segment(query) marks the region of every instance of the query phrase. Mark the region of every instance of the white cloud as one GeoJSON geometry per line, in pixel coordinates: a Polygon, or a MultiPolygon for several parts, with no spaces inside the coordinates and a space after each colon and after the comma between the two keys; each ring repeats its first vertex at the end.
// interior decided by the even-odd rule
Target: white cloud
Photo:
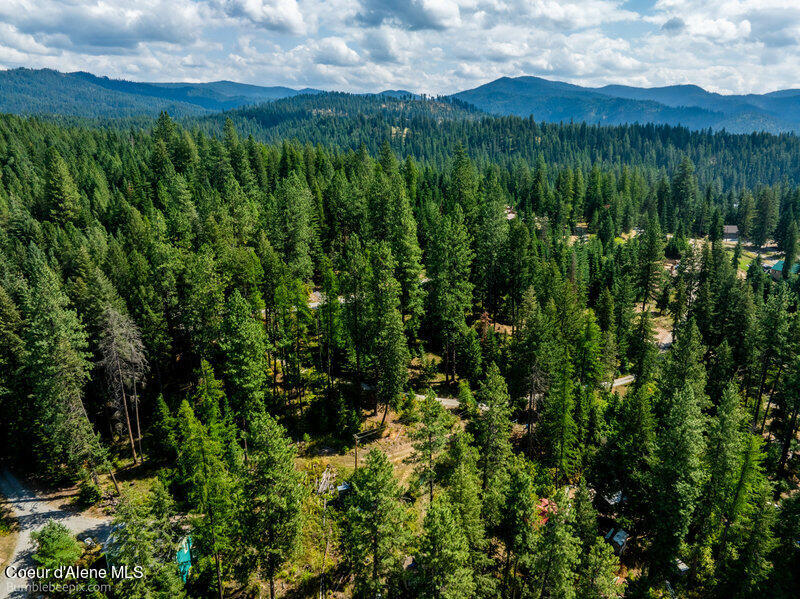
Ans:
{"type": "Polygon", "coordinates": [[[143,80],[214,80],[222,78],[269,85],[314,86],[360,91],[400,88],[440,94],[479,85],[500,76],[540,75],[593,86],[613,82],[655,86],[689,81],[717,91],[739,92],[760,91],[800,85],[800,4],[793,0],[658,0],[647,14],[637,14],[624,0],[301,0],[0,0],[0,67],[26,66],[90,71],[105,75],[143,80]]]}
{"type": "Polygon", "coordinates": [[[201,30],[202,19],[199,6],[189,0],[143,0],[131,6],[116,2],[96,1],[84,1],[62,2],[51,0],[39,0],[33,3],[28,0],[5,0],[0,5],[0,22],[13,27],[18,33],[32,36],[40,43],[53,47],[80,49],[87,53],[105,53],[134,48],[141,43],[156,43],[189,44],[201,30]]]}
{"type": "Polygon", "coordinates": [[[395,0],[362,0],[361,4],[362,8],[358,13],[358,19],[363,23],[370,26],[375,26],[387,22],[417,30],[431,29],[438,30],[455,27],[460,24],[460,11],[458,2],[451,0],[410,0],[403,2],[395,0]]]}
{"type": "Polygon", "coordinates": [[[359,55],[346,44],[341,38],[333,37],[329,37],[321,40],[315,44],[314,60],[319,64],[338,66],[349,66],[358,64],[360,60],[359,55]]]}
{"type": "Polygon", "coordinates": [[[215,5],[219,7],[227,16],[244,19],[260,27],[271,30],[299,35],[306,33],[306,24],[296,0],[216,0],[215,5]]]}

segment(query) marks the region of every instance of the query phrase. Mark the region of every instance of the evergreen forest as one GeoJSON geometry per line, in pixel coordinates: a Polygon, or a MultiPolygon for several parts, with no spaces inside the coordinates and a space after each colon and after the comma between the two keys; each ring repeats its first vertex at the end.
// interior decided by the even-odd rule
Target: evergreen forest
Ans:
{"type": "Polygon", "coordinates": [[[113,520],[113,531],[100,558],[56,522],[35,533],[37,564],[88,564],[98,559],[144,569],[145,577],[115,579],[109,588],[71,596],[138,598],[189,597],[607,599],[624,597],[793,598],[800,596],[800,268],[800,141],[792,135],[742,135],[651,125],[544,124],[520,117],[490,117],[457,100],[324,95],[300,96],[210,116],[144,118],[104,127],[93,121],[0,116],[0,462],[42,488],[76,487],[79,501],[113,520]],[[191,570],[180,570],[174,556],[184,539],[191,538],[191,570]]]}

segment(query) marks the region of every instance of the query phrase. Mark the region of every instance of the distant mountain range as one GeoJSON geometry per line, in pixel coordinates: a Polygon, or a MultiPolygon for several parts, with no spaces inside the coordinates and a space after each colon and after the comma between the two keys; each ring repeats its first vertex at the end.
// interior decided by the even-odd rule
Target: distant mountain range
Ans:
{"type": "Polygon", "coordinates": [[[680,85],[652,88],[642,88],[618,85],[591,88],[534,77],[504,77],[479,87],[453,94],[457,98],[492,114],[532,116],[537,120],[553,122],[568,121],[615,125],[627,123],[648,123],[681,125],[694,129],[724,129],[736,133],[763,131],[775,133],[800,130],[800,89],[784,90],[761,95],[723,95],[709,92],[695,85],[680,85]]]}
{"type": "MultiPolygon", "coordinates": [[[[648,123],[682,125],[692,129],[712,129],[740,133],[763,131],[775,133],[800,131],[800,89],[783,90],[765,94],[725,95],[708,92],[693,84],[648,88],[614,85],[592,88],[527,76],[512,78],[504,77],[476,88],[459,92],[451,96],[489,114],[531,116],[538,121],[558,122],[567,121],[614,125],[629,123],[648,123]]],[[[312,88],[296,89],[279,86],[259,86],[226,81],[202,83],[158,83],[136,82],[100,77],[85,72],[63,73],[53,70],[14,69],[0,72],[0,112],[27,114],[60,114],[72,116],[114,118],[156,114],[163,109],[176,116],[198,116],[303,95],[317,95],[325,92],[312,88]]],[[[376,94],[397,98],[419,99],[420,95],[404,90],[387,90],[376,94]]]]}
{"type": "Polygon", "coordinates": [[[157,113],[164,109],[177,116],[215,112],[302,94],[318,94],[319,90],[309,89],[297,90],[281,86],[266,87],[223,81],[204,83],[144,83],[99,77],[85,72],[63,73],[52,70],[13,69],[0,72],[0,111],[27,114],[57,114],[88,117],[125,117],[157,113]]]}

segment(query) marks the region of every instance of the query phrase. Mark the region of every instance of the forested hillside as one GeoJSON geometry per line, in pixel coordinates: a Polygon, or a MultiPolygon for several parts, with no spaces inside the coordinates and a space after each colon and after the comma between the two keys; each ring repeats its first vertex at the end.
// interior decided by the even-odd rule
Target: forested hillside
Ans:
{"type": "MultiPolygon", "coordinates": [[[[731,95],[712,93],[694,85],[678,85],[650,88],[616,85],[593,88],[537,77],[500,77],[476,88],[456,92],[438,100],[469,105],[474,110],[497,116],[514,115],[548,123],[580,123],[608,125],[647,124],[678,126],[700,131],[709,130],[748,134],[753,132],[786,133],[800,129],[800,90],[789,89],[763,94],[731,95]]],[[[176,82],[143,82],[97,76],[87,72],[62,73],[53,69],[20,69],[0,70],[0,111],[29,115],[65,115],[102,119],[114,119],[147,116],[154,117],[162,110],[169,110],[173,116],[200,115],[304,95],[330,95],[341,109],[341,93],[310,88],[296,89],[284,86],[243,84],[231,81],[215,81],[200,83],[176,82]]],[[[274,110],[267,107],[255,113],[246,110],[247,117],[269,127],[294,118],[285,107],[274,110]]],[[[365,99],[368,113],[371,98],[423,99],[422,91],[386,90],[376,93],[354,94],[365,99]]],[[[301,98],[298,103],[288,103],[289,111],[308,106],[308,98],[301,98]]],[[[431,104],[418,103],[417,107],[432,108],[431,104]]],[[[322,98],[323,105],[332,98],[322,98]]]]}
{"type": "Polygon", "coordinates": [[[740,136],[722,132],[698,131],[664,125],[589,126],[584,123],[554,124],[540,122],[538,118],[491,117],[469,105],[449,98],[415,99],[333,93],[323,93],[312,96],[303,95],[197,119],[185,119],[189,128],[199,127],[206,132],[221,136],[227,117],[235,122],[238,129],[264,142],[279,143],[285,139],[295,139],[302,143],[335,145],[343,150],[365,148],[374,155],[386,140],[398,155],[430,163],[444,169],[458,144],[463,144],[480,168],[496,162],[505,171],[524,170],[524,163],[535,163],[540,156],[549,164],[560,167],[579,167],[586,171],[596,164],[614,170],[619,178],[624,167],[639,167],[651,182],[675,170],[685,155],[694,162],[700,186],[714,185],[716,192],[787,182],[794,185],[800,182],[800,140],[794,135],[749,134],[740,136]]]}
{"type": "MultiPolygon", "coordinates": [[[[384,116],[305,118],[303,99],[245,117],[276,130],[269,145],[238,134],[231,120],[214,136],[178,125],[164,114],[148,130],[93,129],[9,116],[0,117],[0,447],[4,460],[49,482],[78,482],[82,498],[113,510],[116,528],[110,547],[117,565],[146,565],[147,577],[114,580],[115,597],[293,596],[424,597],[796,597],[800,588],[800,509],[797,446],[800,406],[800,280],[795,271],[800,211],[795,137],[714,135],[660,127],[543,126],[521,118],[452,120],[410,115],[407,134],[387,131],[384,116]],[[192,568],[184,585],[173,559],[179,540],[192,535],[192,568]],[[760,255],[785,258],[783,272],[765,273],[760,255]],[[723,225],[738,225],[739,242],[723,236],[723,225]],[[407,452],[383,450],[407,438],[407,452]]],[[[441,103],[441,111],[470,111],[456,103],[441,103]]]]}
{"type": "Polygon", "coordinates": [[[279,86],[267,87],[224,81],[201,83],[149,83],[99,77],[87,72],[64,73],[49,69],[20,69],[0,70],[0,111],[30,115],[56,115],[103,119],[115,119],[148,116],[154,118],[163,110],[168,110],[174,115],[204,114],[296,95],[300,93],[310,94],[316,91],[311,89],[298,90],[279,86]]]}

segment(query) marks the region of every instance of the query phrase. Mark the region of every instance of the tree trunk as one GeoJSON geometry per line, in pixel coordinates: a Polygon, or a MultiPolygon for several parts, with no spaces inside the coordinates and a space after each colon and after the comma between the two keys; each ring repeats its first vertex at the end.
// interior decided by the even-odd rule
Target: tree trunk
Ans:
{"type": "MultiPolygon", "coordinates": [[[[383,427],[388,413],[389,404],[387,403],[386,402],[385,408],[382,419],[379,427],[383,427]]],[[[377,409],[377,405],[376,403],[376,407],[377,409]]]]}
{"type": "Polygon", "coordinates": [[[757,426],[762,400],[763,389],[766,381],[767,372],[769,367],[769,360],[766,358],[762,368],[758,390],[755,399],[755,410],[753,420],[753,430],[757,426]]]}
{"type": "Polygon", "coordinates": [[[223,599],[223,586],[221,574],[221,567],[220,560],[218,552],[215,552],[215,562],[216,572],[218,587],[218,595],[219,599],[223,599]]]}
{"type": "Polygon", "coordinates": [[[273,559],[270,557],[268,560],[269,579],[270,591],[270,599],[274,599],[275,595],[274,574],[275,566],[274,568],[273,559]]]}
{"type": "Polygon", "coordinates": [[[781,364],[771,387],[768,402],[765,411],[760,430],[760,434],[764,435],[763,434],[765,426],[769,411],[771,407],[773,397],[776,387],[781,375],[783,367],[783,364],[781,364]]]}
{"type": "Polygon", "coordinates": [[[124,410],[130,445],[132,453],[134,464],[138,463],[134,440],[128,407],[126,394],[124,390],[124,380],[118,355],[117,354],[116,361],[119,378],[120,392],[122,397],[124,410]]]}
{"type": "Polygon", "coordinates": [[[116,494],[119,496],[120,494],[119,486],[112,469],[111,465],[109,463],[108,470],[109,474],[114,485],[116,494]]]}
{"type": "Polygon", "coordinates": [[[511,561],[511,554],[510,550],[506,547],[506,558],[503,571],[503,591],[502,596],[507,599],[509,587],[509,576],[511,561]]]}
{"type": "Polygon", "coordinates": [[[780,459],[779,463],[778,472],[785,474],[786,464],[788,458],[788,454],[791,443],[795,436],[795,432],[797,424],[798,416],[800,409],[800,402],[796,401],[796,405],[794,409],[783,440],[780,459]]]}
{"type": "Polygon", "coordinates": [[[138,394],[136,390],[136,380],[134,375],[133,379],[134,401],[135,413],[137,432],[137,438],[139,450],[139,455],[142,460],[144,460],[144,456],[142,448],[142,436],[140,424],[139,407],[139,399],[138,394]]]}

